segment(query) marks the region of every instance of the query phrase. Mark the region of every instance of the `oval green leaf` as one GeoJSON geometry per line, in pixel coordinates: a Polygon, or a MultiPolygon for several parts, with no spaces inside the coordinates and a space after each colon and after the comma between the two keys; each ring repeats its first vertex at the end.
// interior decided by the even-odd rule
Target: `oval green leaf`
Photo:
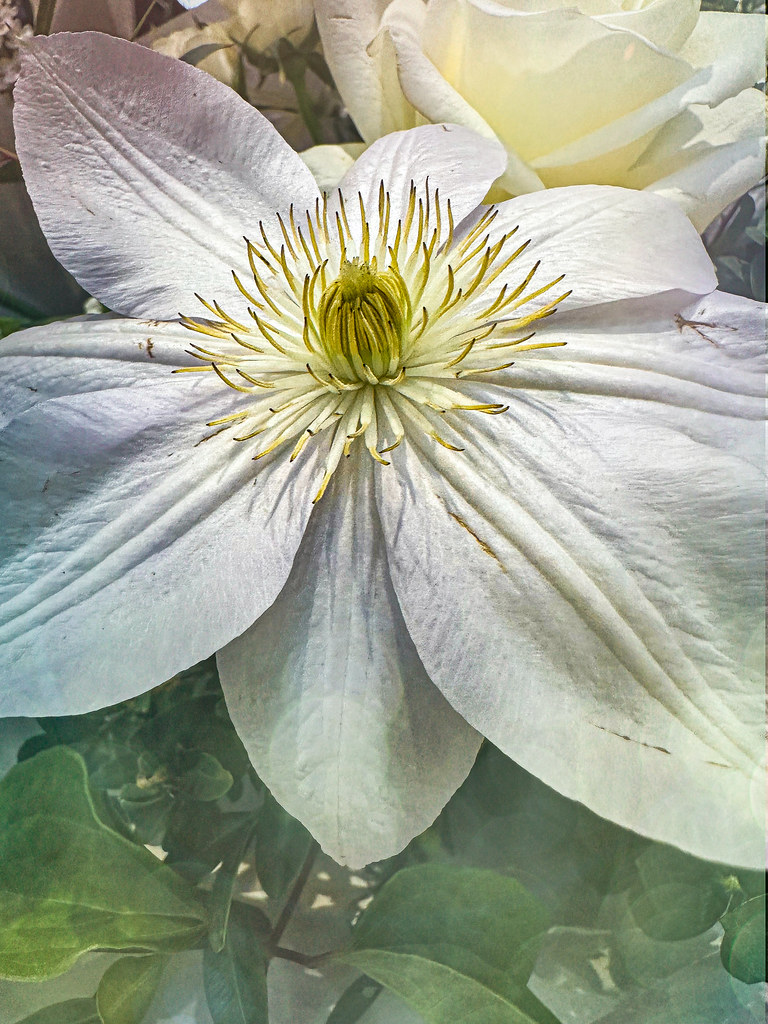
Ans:
{"type": "Polygon", "coordinates": [[[549,921],[541,905],[515,880],[493,872],[428,863],[398,872],[381,890],[354,929],[352,947],[337,957],[400,995],[431,1024],[526,1024],[553,1019],[525,987],[540,941],[549,921]]]}
{"type": "Polygon", "coordinates": [[[206,913],[190,886],[148,851],[112,831],[98,819],[89,791],[84,760],[68,747],[54,747],[14,767],[0,783],[0,976],[18,980],[38,980],[63,973],[86,951],[97,949],[168,952],[191,947],[205,931],[206,913]]]}

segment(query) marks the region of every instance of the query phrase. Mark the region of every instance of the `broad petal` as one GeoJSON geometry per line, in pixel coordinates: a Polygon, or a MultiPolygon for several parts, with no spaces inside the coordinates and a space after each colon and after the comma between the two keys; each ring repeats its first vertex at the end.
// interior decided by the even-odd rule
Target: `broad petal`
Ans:
{"type": "Polygon", "coordinates": [[[686,118],[699,123],[691,134],[682,116],[667,127],[659,143],[637,169],[646,190],[671,199],[685,211],[698,231],[703,231],[722,210],[760,180],[765,168],[765,98],[760,90],[749,88],[714,108],[699,107],[686,118]]]}
{"type": "Polygon", "coordinates": [[[0,557],[0,677],[0,714],[37,716],[79,713],[128,698],[213,653],[248,626],[274,599],[286,579],[306,521],[318,470],[312,453],[292,466],[281,452],[256,470],[250,446],[234,444],[228,431],[216,435],[205,423],[237,408],[238,397],[210,374],[171,375],[171,366],[187,364],[188,333],[178,325],[110,319],[54,325],[11,336],[3,346],[3,408],[10,406],[10,420],[0,433],[0,487],[4,517],[0,557]]]}
{"type": "Polygon", "coordinates": [[[260,776],[289,812],[300,819],[335,860],[357,867],[395,854],[431,823],[470,770],[481,738],[447,703],[426,675],[405,627],[389,577],[384,545],[373,495],[372,461],[359,453],[334,476],[334,481],[313,515],[287,583],[274,605],[244,634],[217,654],[219,672],[231,717],[260,776]]]}
{"type": "Polygon", "coordinates": [[[762,863],[764,838],[758,764],[763,746],[762,676],[764,403],[761,385],[764,307],[732,296],[710,296],[678,326],[616,309],[614,322],[582,313],[582,332],[572,324],[559,331],[566,347],[540,351],[508,371],[501,386],[467,390],[511,405],[503,416],[450,419],[463,454],[444,451],[415,430],[393,456],[396,473],[380,476],[378,496],[393,581],[408,628],[426,669],[454,707],[512,758],[552,787],[618,823],[706,858],[755,867],[762,863]]]}
{"type": "MultiPolygon", "coordinates": [[[[689,219],[670,201],[650,194],[608,186],[586,186],[554,188],[538,194],[518,197],[499,204],[497,216],[489,230],[490,242],[516,227],[520,245],[530,238],[530,244],[505,274],[514,285],[523,279],[534,263],[541,262],[531,287],[542,286],[564,274],[564,279],[542,295],[541,302],[550,301],[569,289],[571,293],[558,307],[564,311],[613,301],[644,298],[647,310],[650,306],[671,313],[716,287],[716,279],[710,259],[689,219]]],[[[480,295],[468,309],[486,307],[488,298],[480,295]]],[[[459,227],[458,237],[474,224],[472,217],[459,227]]]]}
{"type": "MultiPolygon", "coordinates": [[[[373,237],[379,229],[379,194],[382,183],[389,197],[388,234],[390,241],[395,237],[399,221],[405,219],[412,187],[416,186],[418,198],[425,202],[427,195],[427,184],[433,200],[436,188],[444,199],[449,199],[456,224],[478,207],[495,178],[502,173],[506,164],[506,154],[499,142],[483,138],[460,125],[423,125],[423,126],[389,134],[376,141],[361,154],[339,184],[339,190],[344,198],[347,219],[354,237],[359,241],[362,232],[358,193],[362,198],[373,237]]],[[[331,224],[339,205],[339,192],[330,195],[328,207],[331,224]]]]}
{"type": "Polygon", "coordinates": [[[605,13],[595,12],[600,22],[611,27],[639,34],[656,46],[667,51],[677,52],[690,36],[696,25],[700,10],[700,0],[653,0],[653,2],[630,9],[620,9],[605,13]]]}
{"type": "MultiPolygon", "coordinates": [[[[382,19],[382,31],[369,49],[377,60],[381,81],[386,84],[390,72],[389,65],[396,64],[398,82],[408,103],[428,121],[458,124],[475,132],[484,138],[501,142],[495,131],[480,113],[452,85],[424,52],[423,34],[427,17],[427,9],[421,0],[393,0],[382,19]]],[[[544,187],[540,178],[517,154],[512,148],[507,148],[507,162],[500,185],[512,194],[535,191],[544,187]]]]}
{"type": "Polygon", "coordinates": [[[309,171],[262,115],[204,72],[135,44],[94,33],[64,34],[37,38],[25,56],[23,73],[16,88],[15,119],[18,151],[34,207],[54,254],[82,285],[111,308],[135,316],[173,317],[193,307],[195,290],[215,295],[232,291],[231,269],[248,268],[243,234],[257,235],[259,221],[292,202],[299,207],[312,207],[319,191],[309,171]]]}
{"type": "Polygon", "coordinates": [[[390,0],[315,0],[315,11],[324,54],[337,87],[360,134],[367,141],[371,141],[388,132],[406,127],[400,120],[393,121],[386,102],[377,64],[368,51],[368,46],[378,33],[381,16],[390,0]]]}
{"type": "Polygon", "coordinates": [[[483,5],[455,0],[435,0],[429,5],[422,33],[423,51],[467,103],[481,113],[498,136],[536,169],[536,160],[613,123],[622,116],[682,86],[695,72],[686,61],[654,47],[638,34],[618,31],[574,9],[520,13],[500,4],[483,5]]]}
{"type": "Polygon", "coordinates": [[[682,49],[680,55],[694,66],[703,67],[711,66],[713,73],[705,102],[714,105],[746,88],[753,86],[765,78],[766,36],[765,14],[738,14],[716,11],[702,11],[692,35],[682,49]]]}

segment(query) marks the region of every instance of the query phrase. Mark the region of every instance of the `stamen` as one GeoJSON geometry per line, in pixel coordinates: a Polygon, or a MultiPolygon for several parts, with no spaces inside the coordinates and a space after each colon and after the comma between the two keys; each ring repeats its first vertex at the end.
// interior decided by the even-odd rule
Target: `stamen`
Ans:
{"type": "MultiPolygon", "coordinates": [[[[229,313],[221,302],[196,296],[212,319],[180,315],[180,322],[193,333],[216,340],[212,349],[194,343],[189,352],[202,365],[174,368],[174,373],[207,372],[238,394],[241,407],[209,420],[206,426],[220,429],[200,439],[205,440],[238,423],[244,424],[234,441],[261,440],[253,459],[260,460],[286,443],[290,462],[302,457],[310,440],[326,445],[322,475],[314,500],[319,502],[342,458],[362,444],[376,464],[389,468],[388,454],[418,434],[455,453],[463,452],[461,445],[443,434],[436,417],[448,413],[458,433],[464,414],[503,415],[509,404],[474,400],[463,380],[502,372],[515,364],[497,359],[564,345],[564,341],[535,340],[523,328],[551,316],[570,291],[551,298],[563,275],[529,291],[540,264],[536,262],[514,282],[502,277],[526,250],[530,241],[511,247],[518,228],[498,230],[499,208],[487,208],[457,243],[450,200],[442,200],[439,189],[411,182],[402,216],[392,224],[392,200],[382,181],[376,193],[376,223],[369,219],[362,191],[357,193],[352,209],[339,189],[330,231],[327,196],[317,199],[312,210],[276,214],[270,229],[259,221],[260,243],[244,240],[253,283],[232,272],[232,297],[247,301],[248,325],[229,313]]],[[[497,381],[513,394],[510,376],[497,381]]]]}

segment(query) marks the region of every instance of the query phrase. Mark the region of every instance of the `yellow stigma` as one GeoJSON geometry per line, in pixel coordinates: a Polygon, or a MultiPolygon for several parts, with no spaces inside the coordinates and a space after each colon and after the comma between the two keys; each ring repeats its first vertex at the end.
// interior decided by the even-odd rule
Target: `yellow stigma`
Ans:
{"type": "Polygon", "coordinates": [[[341,264],[338,276],[324,291],[318,304],[317,324],[320,343],[336,377],[347,383],[377,383],[395,378],[400,369],[403,344],[410,327],[411,312],[408,290],[399,272],[393,268],[378,272],[376,257],[367,262],[356,257],[341,264]]]}

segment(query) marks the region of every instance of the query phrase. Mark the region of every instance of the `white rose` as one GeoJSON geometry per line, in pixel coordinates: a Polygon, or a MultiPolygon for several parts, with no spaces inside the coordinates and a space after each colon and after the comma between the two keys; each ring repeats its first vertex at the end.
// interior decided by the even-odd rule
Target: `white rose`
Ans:
{"type": "Polygon", "coordinates": [[[428,122],[455,122],[502,141],[508,153],[508,167],[496,186],[503,195],[519,194],[553,186],[596,183],[650,190],[677,200],[701,231],[725,206],[759,180],[764,168],[765,99],[751,86],[765,76],[765,17],[758,15],[700,12],[697,0],[453,0],[315,0],[326,57],[348,108],[366,142],[393,130],[428,122]]]}

